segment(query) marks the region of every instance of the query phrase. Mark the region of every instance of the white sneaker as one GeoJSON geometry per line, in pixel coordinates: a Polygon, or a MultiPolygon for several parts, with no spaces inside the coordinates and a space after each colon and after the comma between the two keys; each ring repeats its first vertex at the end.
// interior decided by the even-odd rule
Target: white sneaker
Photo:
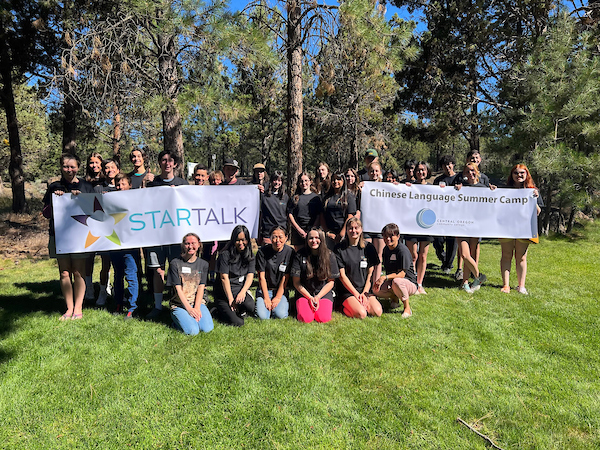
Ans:
{"type": "Polygon", "coordinates": [[[520,287],[518,285],[516,289],[518,293],[525,295],[529,295],[528,292],[525,287],[520,287]]]}

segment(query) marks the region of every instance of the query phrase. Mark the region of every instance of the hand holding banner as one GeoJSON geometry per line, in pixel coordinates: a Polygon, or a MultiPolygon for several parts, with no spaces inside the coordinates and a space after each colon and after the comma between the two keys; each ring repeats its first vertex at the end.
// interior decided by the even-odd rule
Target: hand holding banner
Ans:
{"type": "Polygon", "coordinates": [[[363,227],[366,232],[380,232],[385,225],[392,222],[398,225],[402,234],[442,236],[504,238],[528,238],[537,237],[537,221],[536,200],[533,189],[494,189],[464,186],[459,191],[453,187],[445,187],[426,185],[411,185],[371,182],[365,182],[362,190],[361,205],[363,227]]]}
{"type": "Polygon", "coordinates": [[[112,250],[179,243],[184,235],[189,232],[197,233],[203,241],[228,240],[234,227],[241,224],[248,228],[252,237],[257,237],[260,205],[259,191],[253,186],[179,186],[175,187],[157,187],[102,194],[89,194],[53,196],[54,217],[57,253],[71,253],[112,250]]]}

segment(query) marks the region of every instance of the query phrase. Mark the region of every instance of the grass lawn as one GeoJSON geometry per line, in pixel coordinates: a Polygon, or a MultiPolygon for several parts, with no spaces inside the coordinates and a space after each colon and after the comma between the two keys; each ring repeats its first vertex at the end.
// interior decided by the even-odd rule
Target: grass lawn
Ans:
{"type": "MultiPolygon", "coordinates": [[[[336,314],[329,324],[301,324],[293,319],[260,322],[251,318],[241,330],[216,323],[213,333],[189,338],[160,323],[124,320],[101,310],[85,309],[83,321],[58,322],[65,306],[59,292],[57,267],[53,261],[0,261],[0,449],[108,448],[272,448],[489,449],[485,441],[456,420],[459,416],[505,449],[600,449],[600,372],[599,281],[600,225],[590,225],[575,238],[550,238],[530,247],[527,287],[531,296],[500,293],[500,245],[493,241],[482,244],[481,268],[490,282],[472,296],[461,291],[437,268],[431,267],[425,283],[428,293],[411,300],[414,316],[404,321],[399,313],[385,313],[380,319],[352,320],[336,314]]],[[[433,250],[429,262],[438,264],[433,250]]]]}

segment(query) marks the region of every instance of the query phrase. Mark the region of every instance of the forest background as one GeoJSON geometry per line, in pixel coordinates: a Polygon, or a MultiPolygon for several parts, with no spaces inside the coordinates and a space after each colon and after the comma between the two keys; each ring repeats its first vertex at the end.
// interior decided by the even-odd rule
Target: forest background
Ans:
{"type": "Polygon", "coordinates": [[[92,151],[121,160],[124,171],[130,169],[128,155],[133,147],[147,147],[152,164],[162,149],[171,149],[184,160],[220,169],[225,157],[237,158],[246,177],[256,162],[264,162],[268,171],[283,170],[291,187],[301,170],[313,171],[319,161],[327,161],[333,170],[362,166],[362,155],[367,148],[376,148],[386,169],[401,170],[405,159],[426,160],[436,169],[441,155],[453,154],[461,167],[467,150],[478,149],[485,155],[484,170],[498,180],[505,179],[512,164],[523,162],[529,166],[546,204],[540,219],[541,232],[570,230],[579,214],[595,215],[600,184],[599,47],[600,2],[531,0],[496,2],[489,0],[396,0],[388,4],[367,0],[324,3],[316,0],[252,1],[239,10],[225,2],[112,0],[71,2],[8,0],[0,2],[0,84],[1,90],[0,179],[11,183],[13,212],[26,212],[30,207],[24,183],[45,181],[58,174],[57,161],[63,151],[77,153],[84,162],[92,151]],[[393,5],[403,16],[386,12],[393,5]]]}

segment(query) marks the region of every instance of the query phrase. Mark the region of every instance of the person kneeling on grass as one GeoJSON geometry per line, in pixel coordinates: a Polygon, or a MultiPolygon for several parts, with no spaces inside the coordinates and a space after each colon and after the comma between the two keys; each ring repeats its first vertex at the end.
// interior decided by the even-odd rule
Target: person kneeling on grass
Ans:
{"type": "Polygon", "coordinates": [[[322,323],[329,322],[332,317],[335,279],[339,278],[339,270],[335,256],[327,247],[323,230],[319,228],[311,228],[306,237],[306,246],[297,253],[293,261],[291,271],[293,282],[297,295],[296,305],[297,309],[297,318],[299,322],[309,323],[315,320],[322,323]]]}
{"type": "Polygon", "coordinates": [[[412,257],[408,248],[404,245],[399,245],[400,233],[398,226],[394,223],[389,223],[382,230],[383,239],[386,246],[383,251],[383,264],[386,274],[381,276],[376,280],[373,291],[376,296],[391,300],[391,309],[399,308],[399,301],[402,301],[404,308],[402,315],[403,319],[412,316],[412,312],[409,302],[409,296],[418,293],[417,286],[417,280],[413,265],[412,257]]]}
{"type": "Polygon", "coordinates": [[[200,332],[210,332],[214,327],[212,317],[206,305],[204,296],[208,270],[208,263],[199,257],[202,247],[199,237],[194,233],[189,233],[184,236],[181,245],[181,258],[173,258],[169,267],[167,279],[167,286],[174,287],[174,294],[170,301],[171,315],[174,327],[188,335],[196,335],[200,332]]]}

